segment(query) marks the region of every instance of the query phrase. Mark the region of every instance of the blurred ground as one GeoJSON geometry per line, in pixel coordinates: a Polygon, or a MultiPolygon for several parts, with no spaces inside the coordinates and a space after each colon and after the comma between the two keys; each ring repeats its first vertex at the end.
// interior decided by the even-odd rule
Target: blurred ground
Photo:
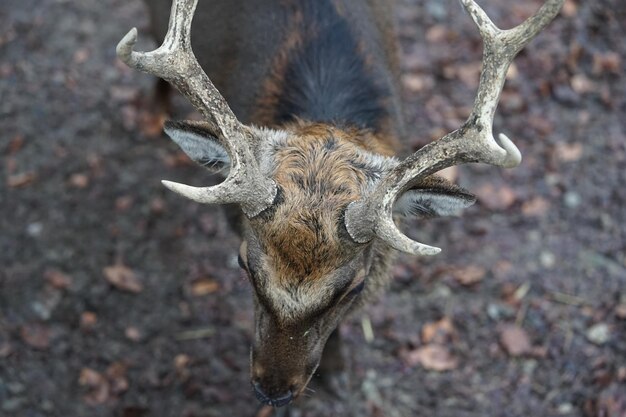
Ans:
{"type": "MultiPolygon", "coordinates": [[[[153,80],[116,62],[114,45],[135,24],[145,35],[147,20],[140,1],[104,0],[3,0],[0,6],[0,274],[0,416],[254,416],[259,410],[248,383],[248,349],[252,324],[250,290],[234,261],[237,244],[219,209],[193,204],[165,190],[158,181],[163,178],[198,183],[202,171],[188,164],[158,130],[158,122],[146,110],[153,80]]],[[[401,258],[392,287],[385,299],[343,326],[351,367],[355,416],[626,416],[626,77],[626,4],[623,0],[568,1],[562,15],[517,59],[498,112],[495,128],[515,139],[525,158],[520,168],[506,171],[480,166],[464,167],[451,174],[481,198],[462,218],[415,224],[409,234],[445,249],[433,259],[401,258]],[[361,326],[370,320],[375,340],[366,344],[361,326]]],[[[413,131],[414,147],[458,126],[468,113],[476,86],[481,47],[478,34],[455,0],[400,0],[398,10],[407,110],[413,131]]],[[[501,26],[514,25],[538,8],[539,1],[486,0],[481,3],[501,26]]],[[[343,415],[347,402],[332,399],[314,392],[296,415],[309,416],[343,415]]],[[[151,46],[143,35],[140,47],[151,46]]]]}

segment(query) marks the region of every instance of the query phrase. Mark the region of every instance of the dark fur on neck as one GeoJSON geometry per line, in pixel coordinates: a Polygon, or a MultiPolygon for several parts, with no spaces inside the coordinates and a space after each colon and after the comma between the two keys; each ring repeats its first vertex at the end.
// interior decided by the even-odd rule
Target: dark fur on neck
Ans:
{"type": "Polygon", "coordinates": [[[293,29],[289,35],[296,39],[281,57],[281,62],[274,68],[279,68],[278,74],[274,74],[271,102],[273,108],[271,124],[281,125],[298,119],[335,124],[341,126],[351,126],[379,131],[389,115],[384,103],[389,94],[378,85],[366,63],[366,57],[347,20],[339,14],[331,0],[303,0],[295,7],[293,29]]]}

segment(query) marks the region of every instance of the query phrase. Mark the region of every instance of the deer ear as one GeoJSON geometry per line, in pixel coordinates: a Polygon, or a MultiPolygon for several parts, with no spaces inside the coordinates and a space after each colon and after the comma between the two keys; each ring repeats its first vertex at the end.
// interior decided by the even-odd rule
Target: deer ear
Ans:
{"type": "Polygon", "coordinates": [[[425,179],[415,186],[407,191],[398,198],[394,206],[394,214],[399,214],[405,216],[416,216],[419,218],[428,218],[444,216],[458,215],[462,209],[466,208],[475,203],[476,197],[468,191],[456,185],[441,177],[433,175],[425,179]]]}
{"type": "Polygon", "coordinates": [[[228,170],[230,166],[230,158],[225,148],[219,141],[210,124],[205,122],[189,121],[167,121],[164,126],[165,133],[193,160],[213,172],[219,172],[223,170],[228,170]]]}

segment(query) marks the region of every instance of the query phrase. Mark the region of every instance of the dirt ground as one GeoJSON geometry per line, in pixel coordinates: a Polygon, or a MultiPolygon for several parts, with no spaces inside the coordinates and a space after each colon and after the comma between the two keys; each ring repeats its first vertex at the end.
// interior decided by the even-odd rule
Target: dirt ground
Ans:
{"type": "MultiPolygon", "coordinates": [[[[259,408],[247,379],[252,323],[250,288],[236,265],[237,240],[219,208],[197,205],[163,189],[160,179],[202,184],[203,171],[190,164],[158,130],[159,122],[148,109],[153,80],[122,65],[115,57],[115,44],[134,25],[142,32],[140,48],[150,48],[145,10],[139,0],[2,0],[0,7],[0,311],[0,416],[124,416],[268,416],[272,410],[259,408]]],[[[345,415],[403,417],[565,416],[626,417],[626,107],[626,3],[622,0],[568,1],[560,17],[516,60],[496,118],[495,132],[505,131],[518,144],[525,158],[521,166],[509,171],[481,166],[463,167],[450,174],[480,197],[478,204],[459,218],[410,223],[409,235],[444,248],[441,255],[429,259],[401,256],[388,296],[342,326],[351,370],[352,395],[347,399],[333,398],[317,388],[291,414],[298,416],[340,416],[345,415]]],[[[457,127],[467,115],[476,86],[481,46],[477,31],[455,0],[399,0],[398,17],[407,107],[414,147],[457,127]]],[[[537,9],[540,1],[483,0],[482,4],[501,26],[512,26],[537,9]]],[[[176,117],[185,117],[190,110],[179,98],[176,117]]]]}

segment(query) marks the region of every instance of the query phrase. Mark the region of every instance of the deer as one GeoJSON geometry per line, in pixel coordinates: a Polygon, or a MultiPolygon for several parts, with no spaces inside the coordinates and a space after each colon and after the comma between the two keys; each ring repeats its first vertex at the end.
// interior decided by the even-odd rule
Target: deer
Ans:
{"type": "MultiPolygon", "coordinates": [[[[516,55],[556,17],[565,0],[547,0],[533,16],[508,31],[498,28],[474,0],[459,0],[479,30],[484,46],[482,68],[477,93],[468,119],[460,127],[403,158],[397,155],[406,136],[402,113],[391,11],[385,0],[222,1],[201,2],[197,59],[191,46],[192,20],[199,0],[173,0],[161,46],[150,52],[136,52],[137,31],[134,27],[117,45],[117,56],[131,68],[155,75],[175,87],[199,111],[203,121],[167,121],[163,130],[192,160],[223,177],[223,181],[213,186],[194,186],[163,180],[163,185],[177,194],[202,204],[220,204],[235,212],[241,241],[238,259],[253,289],[254,328],[250,359],[250,378],[253,392],[261,403],[276,407],[287,405],[300,396],[315,373],[341,368],[338,324],[384,292],[391,278],[390,269],[398,252],[425,256],[439,254],[439,248],[413,240],[401,231],[403,217],[426,218],[455,215],[475,202],[475,195],[435,174],[444,168],[467,163],[481,163],[509,169],[522,163],[520,151],[506,135],[493,136],[493,120],[508,69],[516,55]]],[[[160,0],[149,2],[153,20],[164,22],[168,19],[160,0]]]]}

